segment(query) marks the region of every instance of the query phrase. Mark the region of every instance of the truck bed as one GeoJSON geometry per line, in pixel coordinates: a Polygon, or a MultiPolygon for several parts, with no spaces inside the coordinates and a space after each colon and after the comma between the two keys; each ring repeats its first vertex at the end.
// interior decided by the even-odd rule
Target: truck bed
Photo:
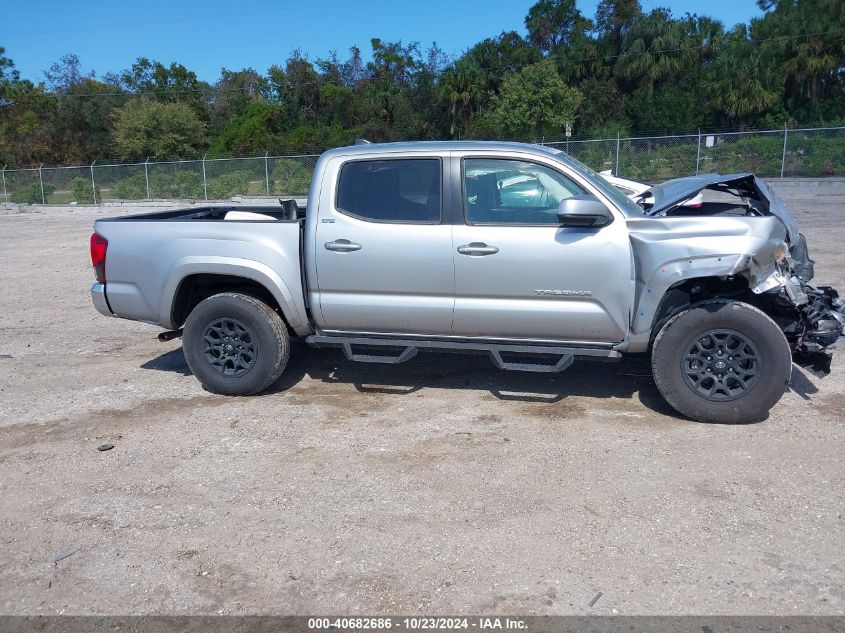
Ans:
{"type": "MultiPolygon", "coordinates": [[[[293,221],[286,218],[286,212],[278,206],[212,205],[138,214],[127,216],[108,218],[108,221],[128,222],[147,221],[219,221],[226,220],[229,214],[240,212],[268,216],[267,221],[274,221],[289,222],[293,221]]],[[[297,220],[303,219],[305,210],[303,206],[297,220]]],[[[257,219],[252,221],[261,221],[257,219]]]]}
{"type": "Polygon", "coordinates": [[[196,207],[97,220],[93,229],[108,241],[105,269],[106,281],[99,290],[103,292],[108,310],[115,316],[149,322],[171,330],[181,327],[180,319],[174,308],[182,284],[195,275],[246,278],[264,286],[271,292],[293,328],[308,333],[301,267],[302,221],[286,219],[285,211],[279,206],[258,206],[227,205],[196,207]]]}

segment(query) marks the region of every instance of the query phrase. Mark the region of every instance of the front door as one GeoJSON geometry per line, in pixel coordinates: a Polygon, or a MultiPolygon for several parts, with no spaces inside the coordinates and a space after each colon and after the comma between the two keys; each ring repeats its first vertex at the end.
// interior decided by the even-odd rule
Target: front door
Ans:
{"type": "Polygon", "coordinates": [[[326,171],[335,177],[321,189],[316,241],[312,246],[316,262],[316,295],[312,295],[312,306],[318,306],[313,315],[321,329],[328,331],[445,335],[450,333],[454,302],[454,270],[450,224],[444,220],[443,187],[445,157],[432,156],[384,158],[382,153],[378,158],[349,160],[336,169],[326,171]]]}
{"type": "Polygon", "coordinates": [[[457,336],[599,343],[619,342],[626,336],[633,286],[630,249],[624,220],[620,216],[610,225],[596,229],[559,227],[556,207],[563,198],[592,192],[558,167],[528,159],[522,160],[459,155],[463,220],[456,220],[453,230],[456,299],[452,333],[457,336]]]}

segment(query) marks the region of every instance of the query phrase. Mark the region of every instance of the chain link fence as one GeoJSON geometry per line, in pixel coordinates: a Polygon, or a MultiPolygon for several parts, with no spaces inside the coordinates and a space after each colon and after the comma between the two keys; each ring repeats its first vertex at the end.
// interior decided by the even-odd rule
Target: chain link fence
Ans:
{"type": "MultiPolygon", "coordinates": [[[[178,161],[148,161],[132,164],[108,164],[72,167],[46,167],[26,169],[2,169],[2,202],[27,204],[89,204],[112,200],[153,200],[158,199],[219,200],[239,196],[305,196],[318,155],[266,156],[259,157],[224,158],[178,161]]],[[[618,176],[645,182],[657,182],[672,178],[710,172],[729,173],[749,171],[764,177],[814,177],[845,176],[845,127],[743,132],[704,133],[681,135],[545,142],[547,146],[559,148],[598,171],[609,171],[618,176]]]]}
{"type": "Polygon", "coordinates": [[[749,171],[766,178],[781,177],[814,177],[845,176],[845,127],[832,128],[792,129],[746,132],[703,133],[699,134],[554,142],[546,144],[563,150],[598,171],[610,171],[617,176],[647,182],[657,182],[672,178],[703,173],[732,173],[749,171]]]}

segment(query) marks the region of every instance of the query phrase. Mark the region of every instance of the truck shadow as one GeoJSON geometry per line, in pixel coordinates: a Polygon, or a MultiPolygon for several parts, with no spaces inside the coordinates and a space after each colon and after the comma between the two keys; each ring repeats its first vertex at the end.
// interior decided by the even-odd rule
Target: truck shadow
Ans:
{"type": "MultiPolygon", "coordinates": [[[[395,365],[371,364],[348,361],[339,350],[329,349],[315,350],[299,341],[294,341],[288,366],[280,379],[266,391],[265,395],[283,392],[300,383],[305,377],[325,383],[353,385],[358,392],[403,397],[427,388],[487,391],[499,400],[523,403],[555,403],[571,396],[595,398],[636,398],[646,407],[663,415],[681,417],[661,398],[652,378],[647,356],[631,356],[615,362],[576,361],[569,369],[557,374],[501,371],[492,365],[486,355],[422,352],[406,363],[395,365]]],[[[172,372],[187,376],[191,374],[180,347],[165,353],[142,364],[143,369],[172,372]]]]}

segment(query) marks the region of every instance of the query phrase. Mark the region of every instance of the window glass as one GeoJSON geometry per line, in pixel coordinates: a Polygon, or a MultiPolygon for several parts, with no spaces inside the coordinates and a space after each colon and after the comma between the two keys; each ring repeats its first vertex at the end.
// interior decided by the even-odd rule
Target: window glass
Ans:
{"type": "Polygon", "coordinates": [[[560,161],[566,163],[591,177],[590,181],[608,197],[616,203],[626,216],[633,217],[643,216],[643,209],[614,186],[604,179],[587,165],[560,150],[553,150],[560,161]]]}
{"type": "Polygon", "coordinates": [[[337,206],[339,211],[367,220],[386,222],[437,223],[441,216],[441,174],[440,159],[397,159],[348,162],[342,167],[338,185],[337,206]]]}
{"type": "Polygon", "coordinates": [[[525,161],[497,159],[464,159],[464,190],[467,219],[469,223],[546,224],[559,224],[557,209],[561,200],[586,192],[580,186],[558,172],[542,165],[525,161]]]}

